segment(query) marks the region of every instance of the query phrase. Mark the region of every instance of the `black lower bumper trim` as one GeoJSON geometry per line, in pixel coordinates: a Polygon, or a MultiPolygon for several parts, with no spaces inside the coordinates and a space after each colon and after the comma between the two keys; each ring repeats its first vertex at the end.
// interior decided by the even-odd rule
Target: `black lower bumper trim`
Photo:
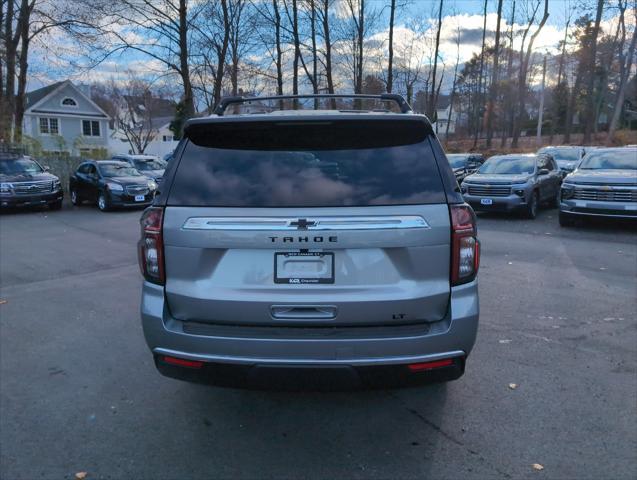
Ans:
{"type": "Polygon", "coordinates": [[[454,358],[452,365],[426,370],[413,372],[405,365],[360,366],[272,365],[265,364],[245,365],[205,362],[201,368],[185,367],[166,363],[161,355],[155,355],[155,365],[161,374],[168,377],[191,382],[207,384],[225,387],[263,390],[312,391],[335,391],[416,386],[425,384],[455,380],[463,376],[465,365],[465,357],[454,358]]]}

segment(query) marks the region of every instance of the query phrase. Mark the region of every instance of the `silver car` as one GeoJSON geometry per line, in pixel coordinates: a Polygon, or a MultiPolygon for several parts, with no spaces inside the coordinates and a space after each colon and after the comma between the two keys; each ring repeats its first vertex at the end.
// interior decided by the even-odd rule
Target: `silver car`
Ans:
{"type": "MultiPolygon", "coordinates": [[[[426,117],[413,114],[401,96],[384,95],[377,98],[401,104],[401,112],[279,111],[261,114],[218,115],[189,121],[153,206],[143,214],[139,256],[144,280],[141,307],[143,330],[159,371],[168,377],[221,385],[266,388],[337,388],[355,386],[396,385],[456,379],[461,376],[475,340],[478,323],[478,242],[474,211],[462,200],[452,171],[426,117]]],[[[301,97],[260,98],[282,105],[301,97]]],[[[237,107],[243,100],[234,97],[221,105],[237,107]]]]}
{"type": "Polygon", "coordinates": [[[537,151],[537,154],[547,154],[552,156],[561,170],[568,173],[572,172],[577,166],[583,157],[587,149],[592,147],[574,146],[548,146],[542,148],[537,151]]]}
{"type": "Polygon", "coordinates": [[[599,217],[630,218],[637,218],[637,147],[625,147],[623,148],[599,148],[588,153],[575,171],[566,177],[562,185],[559,219],[561,226],[572,226],[577,219],[594,216],[599,217]]]}
{"type": "Polygon", "coordinates": [[[521,212],[530,218],[535,218],[540,204],[547,204],[556,208],[559,204],[560,184],[562,180],[562,175],[553,158],[548,155],[520,154],[491,156],[479,169],[476,173],[468,176],[463,181],[461,189],[466,201],[477,211],[521,212]]]}
{"type": "Polygon", "coordinates": [[[151,155],[135,154],[119,154],[113,156],[111,160],[122,161],[128,163],[143,175],[151,179],[157,183],[161,183],[165,170],[167,166],[167,162],[151,155]]]}

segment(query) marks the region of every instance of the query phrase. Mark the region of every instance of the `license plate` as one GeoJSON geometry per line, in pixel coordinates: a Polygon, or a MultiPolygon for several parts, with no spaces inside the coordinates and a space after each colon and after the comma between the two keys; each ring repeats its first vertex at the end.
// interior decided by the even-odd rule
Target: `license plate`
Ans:
{"type": "Polygon", "coordinates": [[[145,200],[145,196],[143,195],[136,195],[135,197],[135,201],[138,202],[143,202],[145,200]]]}
{"type": "Polygon", "coordinates": [[[492,199],[486,198],[484,198],[480,200],[480,203],[483,205],[492,205],[493,202],[492,199]]]}
{"type": "Polygon", "coordinates": [[[274,282],[286,284],[330,284],[334,283],[334,254],[331,252],[275,252],[274,261],[274,282]]]}

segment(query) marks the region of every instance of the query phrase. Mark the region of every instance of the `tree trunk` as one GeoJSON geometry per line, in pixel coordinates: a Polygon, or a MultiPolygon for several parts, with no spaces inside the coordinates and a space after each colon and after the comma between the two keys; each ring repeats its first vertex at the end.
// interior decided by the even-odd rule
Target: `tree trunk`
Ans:
{"type": "Polygon", "coordinates": [[[593,93],[595,81],[595,69],[596,61],[597,39],[599,34],[600,26],[604,3],[604,0],[598,0],[596,15],[592,39],[589,52],[590,58],[586,87],[586,115],[585,128],[583,140],[584,145],[591,143],[591,137],[594,126],[597,121],[595,114],[595,97],[593,93]]]}
{"type": "Polygon", "coordinates": [[[440,39],[442,20],[442,16],[443,0],[440,0],[439,7],[437,28],[436,35],[434,55],[433,66],[431,89],[427,110],[430,120],[435,122],[435,116],[437,99],[436,92],[436,78],[440,39]]]}
{"type": "Polygon", "coordinates": [[[278,0],[272,0],[273,7],[275,18],[275,34],[276,50],[277,54],[276,58],[277,80],[277,95],[283,95],[283,77],[282,60],[281,37],[281,18],[279,9],[278,4],[278,0]]]}
{"type": "MultiPolygon", "coordinates": [[[[558,69],[557,86],[561,84],[562,80],[562,76],[564,71],[564,62],[566,51],[566,45],[568,36],[568,32],[570,21],[570,16],[566,23],[565,27],[565,31],[560,58],[558,69]]],[[[554,97],[553,102],[553,109],[551,123],[550,135],[549,144],[553,143],[555,128],[555,124],[558,116],[557,103],[554,97]]]]}
{"type": "Polygon", "coordinates": [[[489,101],[487,111],[487,132],[486,147],[490,148],[492,144],[493,132],[493,122],[495,103],[497,100],[498,92],[499,56],[499,49],[500,31],[502,8],[503,0],[498,0],[497,15],[497,22],[495,36],[494,57],[492,79],[489,97],[489,101]]]}
{"type": "Polygon", "coordinates": [[[396,0],[391,0],[390,9],[389,39],[388,56],[387,82],[386,89],[388,93],[392,93],[393,83],[393,58],[394,54],[393,47],[393,40],[394,26],[395,16],[396,0]]]}
{"type": "MultiPolygon", "coordinates": [[[[11,142],[13,138],[12,126],[15,114],[15,89],[17,50],[19,39],[19,27],[14,31],[15,14],[14,1],[7,1],[7,10],[5,16],[4,34],[3,36],[5,53],[5,88],[0,123],[0,138],[6,142],[11,142]]],[[[19,23],[20,18],[16,19],[19,23]]]]}
{"type": "Polygon", "coordinates": [[[364,36],[365,1],[366,0],[360,0],[360,5],[358,15],[357,43],[358,51],[358,62],[356,70],[355,93],[359,94],[362,93],[363,77],[363,68],[364,52],[363,48],[364,36]]]}
{"type": "Polygon", "coordinates": [[[574,117],[575,103],[576,99],[579,94],[579,90],[581,85],[582,75],[582,70],[581,65],[578,65],[575,81],[571,92],[567,106],[566,118],[566,122],[563,143],[566,144],[570,143],[570,138],[573,122],[574,117]]]}
{"type": "MultiPolygon", "coordinates": [[[[317,53],[316,30],[316,13],[315,0],[310,0],[311,16],[311,31],[312,53],[312,66],[313,64],[312,73],[312,85],[314,94],[319,94],[318,71],[318,57],[317,53]]],[[[315,108],[318,108],[318,102],[315,102],[315,108]]]]}
{"type": "Polygon", "coordinates": [[[616,130],[619,124],[619,121],[623,107],[628,81],[632,67],[633,57],[634,57],[637,38],[637,28],[633,33],[627,56],[627,59],[622,58],[622,71],[619,89],[615,104],[612,118],[609,127],[607,139],[608,144],[612,144],[616,130]]]}
{"type": "Polygon", "coordinates": [[[323,30],[325,45],[325,55],[326,77],[328,93],[330,94],[334,94],[334,86],[332,72],[332,56],[331,51],[332,47],[330,37],[329,12],[330,0],[323,0],[323,9],[322,16],[323,30]]]}
{"type": "MultiPolygon", "coordinates": [[[[618,3],[618,7],[620,11],[620,16],[615,34],[611,45],[610,52],[602,60],[602,76],[600,82],[600,90],[595,102],[595,111],[594,118],[599,119],[608,89],[608,81],[609,75],[615,56],[615,50],[619,45],[620,53],[619,57],[621,58],[621,49],[624,45],[626,32],[624,27],[625,23],[624,17],[626,6],[621,0],[618,3]]],[[[593,127],[593,132],[597,135],[599,123],[596,121],[593,127]]]]}
{"type": "Polygon", "coordinates": [[[300,46],[298,24],[298,15],[297,0],[292,0],[292,30],[294,47],[293,70],[293,95],[298,95],[299,92],[298,87],[299,73],[298,75],[299,66],[300,50],[300,46]]]}
{"type": "Polygon", "coordinates": [[[516,1],[513,0],[512,12],[509,33],[509,40],[507,60],[507,87],[506,98],[508,102],[508,107],[504,116],[505,117],[504,122],[506,123],[502,126],[501,141],[500,146],[504,148],[508,136],[511,131],[510,124],[511,126],[514,113],[514,109],[512,108],[511,101],[513,94],[513,86],[511,81],[513,73],[513,30],[515,19],[516,1]]]}
{"type": "Polygon", "coordinates": [[[193,117],[195,113],[194,98],[190,75],[188,41],[188,26],[189,24],[187,16],[187,0],[179,0],[179,50],[180,74],[183,85],[183,94],[184,114],[186,119],[193,117]]]}
{"type": "Polygon", "coordinates": [[[476,99],[474,103],[473,113],[474,129],[474,137],[472,149],[476,149],[481,127],[481,117],[480,113],[483,107],[481,98],[482,84],[483,80],[484,62],[485,39],[486,35],[486,24],[488,0],[484,0],[483,19],[483,27],[480,60],[480,65],[478,85],[476,93],[476,99]]]}
{"type": "MultiPolygon", "coordinates": [[[[30,43],[29,27],[30,21],[23,21],[21,24],[21,47],[19,57],[19,67],[17,93],[15,99],[15,121],[14,140],[17,144],[22,142],[23,126],[24,115],[25,109],[28,66],[28,59],[30,43]]],[[[25,11],[20,15],[26,15],[30,18],[31,11],[27,12],[25,11]]]]}
{"type": "Polygon", "coordinates": [[[218,105],[220,101],[221,97],[224,73],[228,47],[229,45],[230,27],[230,23],[227,0],[219,0],[222,8],[224,32],[221,49],[217,51],[217,63],[215,77],[213,94],[214,98],[214,104],[218,105]]]}

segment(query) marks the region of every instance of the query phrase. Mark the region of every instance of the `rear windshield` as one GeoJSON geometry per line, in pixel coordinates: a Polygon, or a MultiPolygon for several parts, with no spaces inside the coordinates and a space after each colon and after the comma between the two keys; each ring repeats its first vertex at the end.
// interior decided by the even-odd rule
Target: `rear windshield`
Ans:
{"type": "Polygon", "coordinates": [[[391,205],[445,203],[445,196],[442,183],[428,138],[429,133],[422,122],[341,122],[300,123],[235,124],[229,129],[206,125],[204,130],[189,132],[190,139],[181,157],[168,198],[168,205],[193,206],[262,207],[296,207],[391,205]]]}

